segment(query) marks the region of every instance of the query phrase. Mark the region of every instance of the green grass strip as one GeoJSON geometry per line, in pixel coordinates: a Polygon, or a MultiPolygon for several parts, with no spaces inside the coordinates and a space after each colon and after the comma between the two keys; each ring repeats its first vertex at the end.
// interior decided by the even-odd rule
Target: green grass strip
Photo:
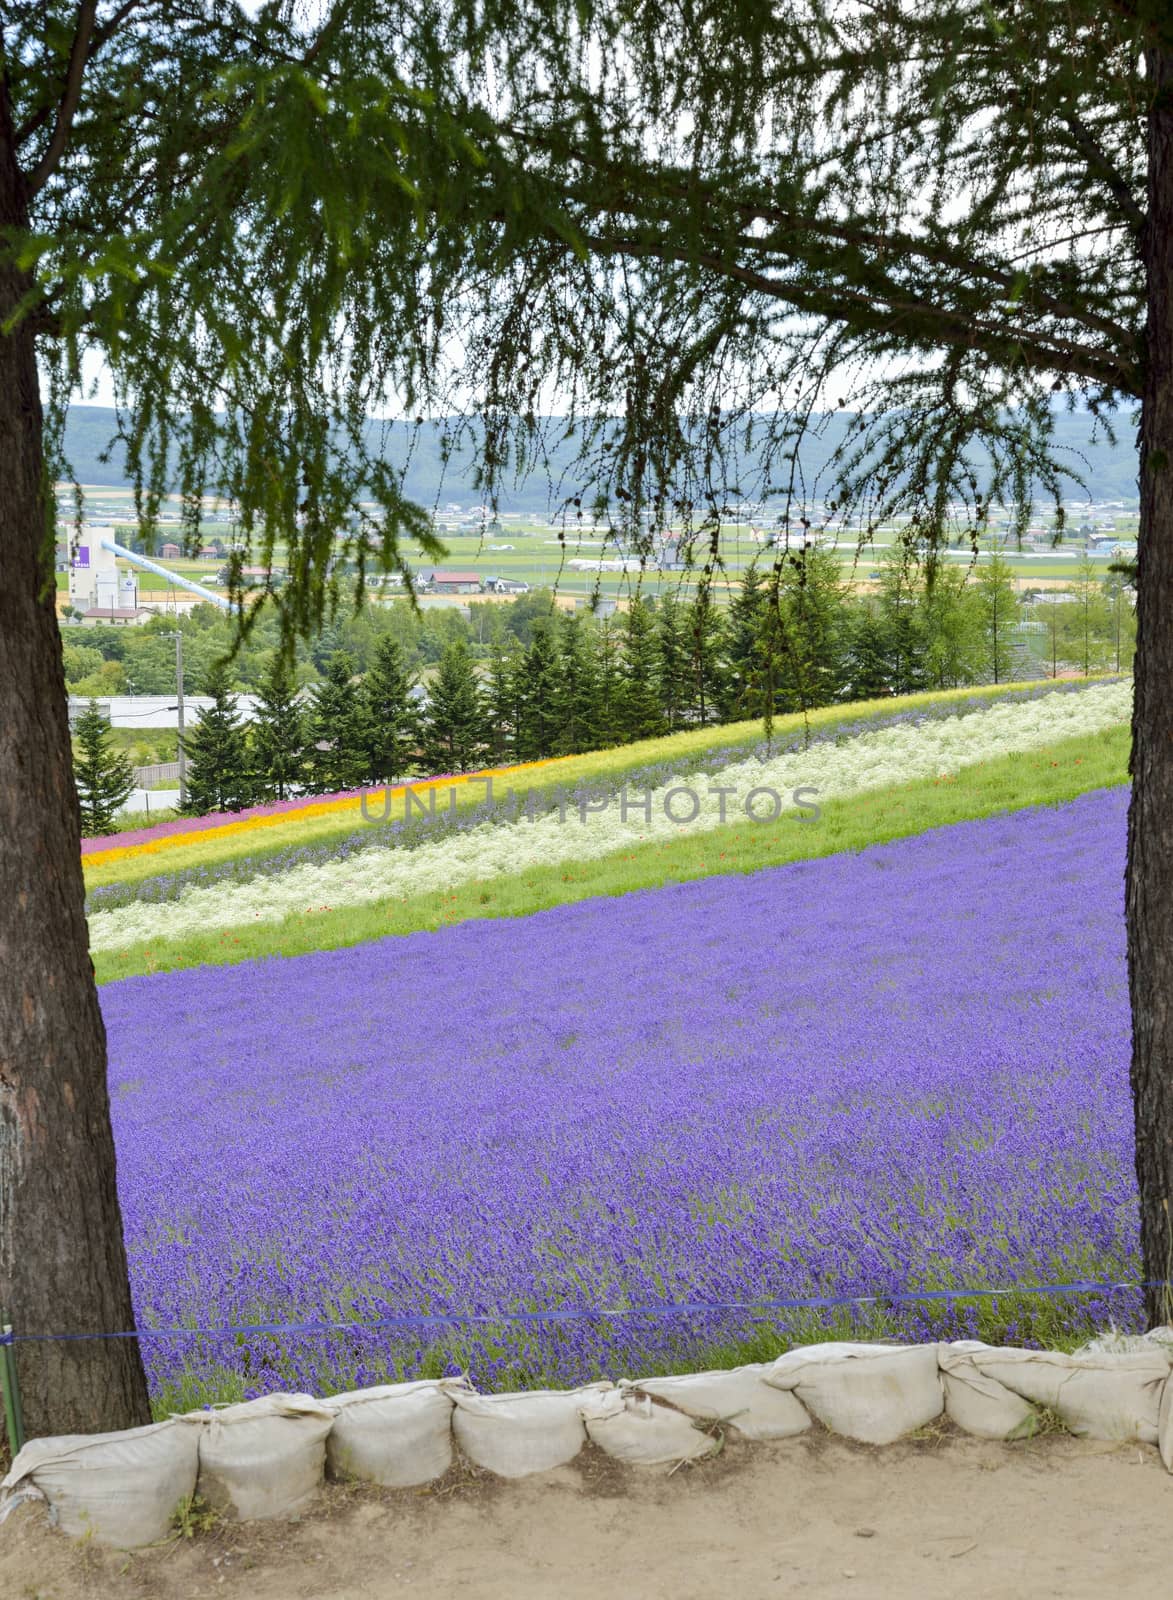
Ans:
{"type": "MultiPolygon", "coordinates": [[[[747,1337],[718,1343],[671,1338],[663,1353],[640,1364],[642,1377],[734,1368],[749,1363],[773,1361],[790,1349],[826,1341],[908,1341],[908,1306],[876,1304],[780,1313],[760,1312],[745,1320],[757,1325],[747,1337]]],[[[548,1335],[540,1328],[521,1338],[516,1324],[484,1323],[469,1336],[456,1329],[444,1335],[388,1338],[382,1359],[364,1355],[364,1384],[440,1378],[475,1366],[487,1347],[516,1352],[495,1377],[497,1391],[560,1387],[565,1381],[549,1358],[548,1335]]],[[[1026,1291],[989,1298],[957,1296],[953,1305],[973,1309],[976,1326],[964,1334],[995,1346],[1033,1344],[1046,1350],[1071,1351],[1105,1330],[1086,1303],[1094,1296],[1036,1297],[1026,1291]]],[[[157,1420],[210,1405],[238,1403],[248,1398],[249,1379],[240,1371],[207,1359],[192,1339],[188,1370],[153,1396],[152,1409],[157,1420]]],[[[295,1390],[305,1385],[306,1340],[275,1333],[241,1337],[240,1343],[264,1352],[266,1369],[276,1374],[273,1384],[295,1390]]],[[[347,1391],[359,1383],[341,1339],[323,1337],[309,1388],[320,1397],[347,1391]]],[[[926,1301],[921,1305],[921,1338],[960,1338],[953,1309],[926,1301]]],[[[1093,1261],[1083,1275],[1090,1281],[1119,1281],[1134,1277],[1136,1269],[1113,1258],[1093,1261]]],[[[580,1382],[615,1378],[611,1367],[590,1365],[581,1372],[580,1382]]],[[[956,1287],[929,1274],[925,1287],[937,1290],[956,1287]]],[[[1062,1281],[1074,1270],[1069,1263],[1056,1268],[1055,1281],[1062,1281]]],[[[1053,1426],[1044,1415],[1037,1426],[1053,1426]]]]}
{"type": "Polygon", "coordinates": [[[99,984],[134,975],[233,963],[264,956],[290,956],[353,945],[384,936],[436,930],[468,919],[518,916],[600,895],[612,895],[720,874],[740,873],[865,847],[948,824],[1034,806],[1059,804],[1088,791],[1126,783],[1130,732],[1124,725],[1024,754],[1019,753],[967,767],[951,777],[924,780],[827,803],[818,821],[802,822],[791,816],[764,825],[746,822],[642,844],[582,863],[564,862],[493,879],[490,884],[469,883],[442,894],[429,893],[200,933],[177,940],[152,939],[94,955],[99,984]]]}

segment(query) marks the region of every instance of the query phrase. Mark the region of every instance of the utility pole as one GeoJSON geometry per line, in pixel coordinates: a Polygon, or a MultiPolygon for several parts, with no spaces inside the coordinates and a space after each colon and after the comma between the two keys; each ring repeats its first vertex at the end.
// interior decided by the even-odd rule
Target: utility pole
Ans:
{"type": "Polygon", "coordinates": [[[176,656],[177,704],[177,734],[179,801],[181,811],[186,808],[187,800],[186,765],[184,738],[185,727],[184,712],[184,687],[182,641],[182,632],[177,628],[175,634],[176,656]]]}

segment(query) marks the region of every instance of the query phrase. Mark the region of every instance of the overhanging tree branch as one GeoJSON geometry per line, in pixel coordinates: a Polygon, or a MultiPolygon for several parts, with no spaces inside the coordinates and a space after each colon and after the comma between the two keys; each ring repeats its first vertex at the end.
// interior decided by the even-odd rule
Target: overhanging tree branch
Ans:
{"type": "MultiPolygon", "coordinates": [[[[149,0],[123,0],[123,4],[104,22],[93,29],[86,56],[87,65],[95,59],[99,53],[117,34],[123,23],[137,10],[147,4],[149,0]]],[[[47,123],[54,113],[54,104],[46,101],[20,125],[15,134],[15,143],[18,150],[47,123]]]]}
{"type": "MultiPolygon", "coordinates": [[[[598,216],[647,216],[660,197],[684,203],[695,211],[725,211],[745,222],[760,221],[795,234],[836,241],[853,249],[867,249],[896,260],[920,259],[997,287],[1007,294],[1026,291],[1037,308],[1104,333],[1126,348],[1135,349],[1136,339],[1132,331],[1115,320],[1050,294],[1035,277],[1023,286],[1021,271],[899,230],[879,230],[857,222],[802,212],[756,197],[723,194],[691,173],[685,178],[669,169],[642,166],[636,169],[610,159],[600,159],[573,145],[558,143],[515,126],[502,129],[523,144],[558,154],[593,172],[608,186],[602,197],[586,185],[569,185],[566,196],[598,216]]],[[[741,247],[763,250],[775,243],[776,235],[744,236],[737,241],[741,247]]]]}
{"type": "Polygon", "coordinates": [[[96,18],[97,0],[81,0],[69,61],[64,89],[57,113],[56,122],[48,145],[39,162],[26,177],[26,193],[29,198],[35,197],[52,175],[66,149],[74,117],[78,106],[96,18]]]}
{"type": "Polygon", "coordinates": [[[942,346],[983,351],[1008,366],[1024,365],[1045,374],[1066,373],[1133,394],[1139,392],[1139,372],[1112,354],[1048,341],[1030,333],[919,300],[892,298],[885,303],[847,285],[815,286],[773,278],[711,252],[682,249],[665,242],[585,234],[582,240],[593,252],[691,264],[740,283],[753,292],[788,303],[797,310],[907,340],[927,348],[942,346]]]}
{"type": "Polygon", "coordinates": [[[1069,129],[1076,146],[1094,172],[1102,178],[1119,213],[1129,225],[1134,234],[1139,235],[1145,224],[1146,212],[1136,199],[1123,175],[1100,145],[1076,111],[1069,109],[1060,113],[1069,129]]]}

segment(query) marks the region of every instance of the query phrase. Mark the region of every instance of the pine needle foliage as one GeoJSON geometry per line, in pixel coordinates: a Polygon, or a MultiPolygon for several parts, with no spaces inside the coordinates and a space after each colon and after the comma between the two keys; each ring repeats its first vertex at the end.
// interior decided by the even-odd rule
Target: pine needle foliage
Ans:
{"type": "Polygon", "coordinates": [[[194,725],[184,736],[187,770],[187,809],[194,815],[243,809],[253,803],[256,796],[256,785],[247,737],[225,666],[219,666],[210,673],[205,687],[212,704],[202,709],[194,725]]]}
{"type": "Polygon", "coordinates": [[[595,0],[325,0],[317,6],[225,0],[12,0],[1,26],[6,100],[29,179],[29,224],[4,240],[28,285],[19,315],[33,319],[50,389],[50,465],[59,469],[64,407],[89,351],[103,355],[118,387],[119,437],[149,530],[167,487],[183,492],[188,548],[197,544],[200,494],[215,487],[232,497],[239,538],[229,569],[245,630],[262,602],[277,607],[290,640],[361,597],[367,569],[399,569],[406,534],[438,555],[426,509],[409,503],[373,416],[444,416],[447,450],[472,423],[489,501],[569,431],[580,447],[562,501],[568,525],[593,508],[626,546],[648,554],[670,517],[708,579],[721,564],[716,532],[726,496],[767,491],[787,497],[779,550],[805,533],[814,496],[858,517],[861,538],[901,503],[930,558],[947,531],[975,540],[994,500],[1015,504],[1022,526],[1036,482],[1058,501],[1064,480],[1049,439],[1056,404],[1086,404],[1104,421],[1141,391],[1146,49],[1161,23],[1156,3],[947,0],[638,0],[621,7],[595,0]],[[827,409],[842,405],[853,419],[820,484],[803,479],[799,447],[827,409]],[[241,567],[271,564],[278,543],[288,549],[289,582],[243,592],[241,567]],[[567,415],[542,418],[548,395],[559,395],[567,415]]]}
{"type": "Polygon", "coordinates": [[[257,799],[283,801],[297,792],[304,779],[307,755],[305,719],[292,674],[280,659],[274,658],[260,686],[251,733],[251,753],[255,773],[257,799]]]}
{"type": "Polygon", "coordinates": [[[134,787],[134,774],[127,757],[114,747],[109,721],[92,698],[77,720],[75,731],[74,779],[80,807],[83,836],[96,836],[113,831],[117,814],[125,805],[134,787]]]}

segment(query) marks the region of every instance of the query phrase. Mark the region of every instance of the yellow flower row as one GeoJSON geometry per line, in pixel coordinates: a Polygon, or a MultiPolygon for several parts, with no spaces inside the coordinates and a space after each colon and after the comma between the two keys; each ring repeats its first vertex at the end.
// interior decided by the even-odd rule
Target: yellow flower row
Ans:
{"type": "MultiPolygon", "coordinates": [[[[87,853],[83,861],[87,869],[123,859],[157,853],[196,842],[220,840],[227,836],[336,813],[360,812],[364,795],[349,795],[341,798],[328,799],[287,810],[246,817],[203,830],[195,829],[162,835],[139,843],[119,846],[87,853]]],[[[391,788],[390,796],[402,798],[408,788],[417,793],[440,787],[446,788],[550,766],[574,757],[555,757],[470,773],[416,781],[391,788]]],[[[367,796],[383,796],[387,791],[381,787],[366,791],[367,796]]]]}

